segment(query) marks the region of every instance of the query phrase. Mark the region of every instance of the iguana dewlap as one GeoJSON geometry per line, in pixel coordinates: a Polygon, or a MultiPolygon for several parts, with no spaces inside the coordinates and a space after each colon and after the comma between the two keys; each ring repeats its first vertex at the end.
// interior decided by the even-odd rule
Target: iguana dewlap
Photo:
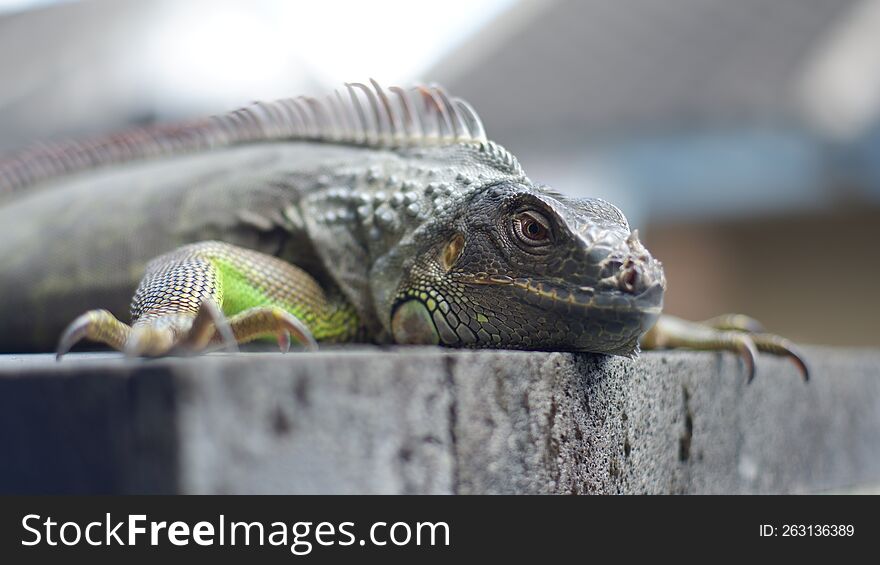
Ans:
{"type": "Polygon", "coordinates": [[[323,100],[301,98],[255,105],[226,115],[185,124],[137,129],[101,139],[44,146],[0,160],[0,351],[44,350],[56,346],[62,354],[83,337],[135,355],[160,355],[184,349],[199,350],[275,335],[284,349],[291,338],[310,347],[316,341],[364,341],[591,352],[631,356],[642,346],[733,350],[742,353],[753,369],[756,350],[791,356],[806,373],[804,363],[787,340],[760,331],[749,318],[728,315],[700,325],[660,315],[666,282],[660,263],[650,255],[617,207],[597,198],[574,199],[532,182],[509,151],[486,139],[480,119],[467,104],[436,87],[385,90],[376,85],[353,84],[323,100]],[[130,302],[132,325],[120,322],[130,302]]]}

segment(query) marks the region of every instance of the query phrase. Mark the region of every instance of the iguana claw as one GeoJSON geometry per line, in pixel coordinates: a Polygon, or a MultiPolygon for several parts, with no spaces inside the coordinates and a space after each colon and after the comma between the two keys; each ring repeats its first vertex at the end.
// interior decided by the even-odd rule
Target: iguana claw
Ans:
{"type": "Polygon", "coordinates": [[[312,333],[304,323],[292,314],[280,308],[268,306],[270,307],[254,307],[239,313],[228,320],[236,341],[241,342],[249,341],[261,335],[272,334],[276,336],[281,351],[286,352],[290,344],[290,336],[294,337],[306,350],[314,351],[318,349],[318,344],[312,333]]]}
{"type": "Polygon", "coordinates": [[[106,310],[93,310],[80,316],[70,324],[61,337],[56,355],[58,360],[80,341],[86,339],[106,344],[130,357],[201,353],[219,348],[237,351],[237,344],[247,342],[266,334],[275,334],[281,352],[288,352],[292,336],[308,350],[317,350],[317,343],[309,329],[293,315],[277,307],[253,307],[227,320],[212,301],[202,302],[198,313],[194,317],[177,314],[158,316],[131,326],[123,323],[106,310]]]}
{"type": "Polygon", "coordinates": [[[131,327],[119,321],[108,310],[91,310],[77,317],[66,329],[61,336],[56,352],[56,360],[60,360],[75,344],[84,339],[104,343],[118,350],[122,350],[129,338],[131,331],[131,327]]]}
{"type": "Polygon", "coordinates": [[[708,320],[702,323],[692,322],[666,315],[660,317],[654,327],[643,336],[641,346],[646,349],[680,348],[702,350],[714,350],[731,351],[739,354],[745,363],[748,382],[752,381],[756,372],[756,362],[759,351],[790,358],[796,366],[805,381],[809,380],[810,371],[804,356],[790,340],[774,334],[765,333],[760,323],[753,319],[745,316],[728,314],[708,320]]]}
{"type": "Polygon", "coordinates": [[[185,352],[203,351],[213,341],[218,341],[228,351],[238,352],[237,341],[228,321],[222,313],[220,309],[213,300],[206,300],[201,303],[198,312],[187,335],[177,344],[177,348],[185,352]]]}

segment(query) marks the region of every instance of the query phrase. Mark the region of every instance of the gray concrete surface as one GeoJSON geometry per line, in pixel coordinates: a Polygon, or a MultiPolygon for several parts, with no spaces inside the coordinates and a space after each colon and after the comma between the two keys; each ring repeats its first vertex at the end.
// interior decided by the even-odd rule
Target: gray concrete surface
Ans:
{"type": "Polygon", "coordinates": [[[127,361],[113,355],[74,355],[57,364],[48,356],[0,357],[0,492],[367,493],[705,493],[860,492],[880,483],[880,351],[809,348],[814,378],[806,385],[790,363],[762,355],[757,380],[749,386],[735,357],[708,353],[648,353],[635,360],[555,353],[453,351],[421,348],[389,350],[364,348],[329,350],[314,354],[218,354],[200,358],[127,361]]]}

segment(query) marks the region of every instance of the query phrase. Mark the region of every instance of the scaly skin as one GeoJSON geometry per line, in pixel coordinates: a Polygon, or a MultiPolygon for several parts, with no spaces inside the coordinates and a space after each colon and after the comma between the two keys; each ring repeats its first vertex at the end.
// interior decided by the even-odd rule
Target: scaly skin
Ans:
{"type": "Polygon", "coordinates": [[[136,326],[145,325],[168,314],[197,314],[203,301],[214,300],[225,317],[233,317],[253,308],[277,307],[293,315],[307,326],[315,339],[323,341],[347,341],[355,337],[358,329],[357,314],[341,296],[328,297],[320,286],[306,273],[297,267],[276,258],[220,242],[205,242],[184,246],[151,262],[142,281],[133,298],[132,316],[136,326]]]}
{"type": "Polygon", "coordinates": [[[224,336],[212,327],[202,328],[197,322],[201,313],[209,325],[223,324],[228,326],[232,343],[245,343],[271,333],[279,337],[283,348],[287,347],[287,333],[292,333],[308,343],[315,339],[326,341],[348,341],[356,335],[358,328],[357,315],[341,296],[328,297],[318,284],[302,270],[276,258],[220,242],[204,242],[184,246],[151,262],[132,302],[133,323],[130,328],[100,310],[86,313],[71,325],[61,340],[60,352],[67,351],[78,339],[85,338],[105,343],[134,355],[162,355],[186,341],[189,347],[203,348],[209,345],[220,345],[224,336]]]}
{"type": "MultiPolygon", "coordinates": [[[[130,292],[135,277],[146,271],[132,302],[132,327],[105,310],[93,310],[75,319],[61,338],[59,354],[84,337],[136,355],[160,355],[184,349],[199,350],[274,334],[285,348],[290,335],[304,343],[366,339],[370,341],[586,352],[635,355],[642,337],[645,345],[724,349],[742,353],[753,368],[756,349],[801,359],[789,343],[773,335],[747,333],[748,327],[696,324],[659,316],[666,283],[661,266],[643,246],[619,209],[599,199],[571,199],[531,182],[509,152],[482,137],[482,129],[468,111],[441,91],[419,90],[426,109],[393,105],[378,86],[364,102],[354,102],[349,116],[359,114],[362,122],[343,136],[328,116],[341,115],[333,105],[318,108],[294,124],[282,118],[282,106],[264,106],[261,114],[235,113],[219,122],[130,135],[138,141],[121,150],[118,141],[66,147],[0,164],[0,191],[13,195],[0,210],[0,263],[10,266],[0,284],[4,296],[19,297],[14,307],[0,309],[9,317],[3,335],[33,326],[43,332],[29,341],[40,348],[67,316],[73,297],[89,296],[90,280],[101,284],[115,277],[117,290],[130,292]],[[385,124],[371,129],[364,118],[371,111],[385,124]],[[55,243],[45,242],[46,230],[65,238],[55,243]],[[101,166],[122,161],[125,168],[101,166]],[[60,282],[65,273],[74,284],[60,282]]],[[[102,308],[100,295],[72,307],[102,308]]]]}

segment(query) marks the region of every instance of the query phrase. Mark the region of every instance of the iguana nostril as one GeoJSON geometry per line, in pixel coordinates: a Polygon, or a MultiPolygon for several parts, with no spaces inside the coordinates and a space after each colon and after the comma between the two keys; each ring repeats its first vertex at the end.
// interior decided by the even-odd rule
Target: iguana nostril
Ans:
{"type": "Polygon", "coordinates": [[[638,288],[639,276],[638,271],[634,265],[630,264],[623,270],[620,277],[620,281],[622,289],[627,292],[633,292],[638,288]]]}
{"type": "Polygon", "coordinates": [[[614,277],[619,276],[623,267],[623,263],[620,261],[615,259],[611,259],[602,263],[602,272],[601,276],[604,278],[607,277],[614,277]]]}

